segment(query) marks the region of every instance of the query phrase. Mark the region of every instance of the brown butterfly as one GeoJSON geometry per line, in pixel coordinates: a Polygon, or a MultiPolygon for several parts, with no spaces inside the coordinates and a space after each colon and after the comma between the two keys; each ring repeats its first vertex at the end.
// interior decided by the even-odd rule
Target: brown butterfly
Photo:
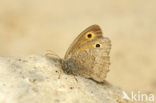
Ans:
{"type": "Polygon", "coordinates": [[[86,78],[90,78],[94,80],[99,82],[103,82],[105,80],[107,72],[109,71],[110,59],[109,55],[111,47],[111,42],[109,38],[103,37],[102,32],[102,31],[98,25],[92,25],[83,31],[73,42],[67,51],[63,60],[63,63],[62,68],[66,73],[71,74],[78,75],[82,76],[86,78]]]}

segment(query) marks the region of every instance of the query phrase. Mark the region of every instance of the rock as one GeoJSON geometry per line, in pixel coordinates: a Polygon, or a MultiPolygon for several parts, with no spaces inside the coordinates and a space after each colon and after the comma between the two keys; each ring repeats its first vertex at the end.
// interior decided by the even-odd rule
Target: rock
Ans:
{"type": "Polygon", "coordinates": [[[59,58],[53,57],[41,56],[35,55],[31,55],[33,56],[17,57],[0,57],[0,103],[127,103],[131,102],[122,98],[122,90],[118,88],[113,86],[107,82],[102,83],[98,83],[92,80],[77,76],[70,75],[66,74],[62,71],[60,61],[59,63],[59,58]]]}

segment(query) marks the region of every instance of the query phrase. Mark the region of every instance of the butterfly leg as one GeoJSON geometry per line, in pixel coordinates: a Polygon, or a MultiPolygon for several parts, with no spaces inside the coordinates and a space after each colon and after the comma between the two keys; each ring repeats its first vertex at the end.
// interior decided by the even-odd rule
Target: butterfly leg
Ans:
{"type": "Polygon", "coordinates": [[[78,83],[78,79],[77,79],[75,74],[72,72],[73,75],[76,82],[78,83]]]}

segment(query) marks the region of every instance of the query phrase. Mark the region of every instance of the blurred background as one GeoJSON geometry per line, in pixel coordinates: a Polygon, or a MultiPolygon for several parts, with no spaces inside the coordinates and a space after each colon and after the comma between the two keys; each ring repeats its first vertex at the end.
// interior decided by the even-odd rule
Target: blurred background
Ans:
{"type": "Polygon", "coordinates": [[[133,91],[140,90],[141,92],[152,93],[156,92],[156,37],[156,0],[76,0],[11,0],[1,0],[0,3],[0,56],[20,56],[36,54],[43,55],[47,50],[51,50],[58,54],[62,58],[71,43],[80,32],[86,28],[91,25],[96,24],[100,25],[102,29],[105,36],[110,38],[112,42],[111,57],[111,61],[110,72],[108,73],[107,80],[112,84],[120,87],[128,91],[133,91]]]}

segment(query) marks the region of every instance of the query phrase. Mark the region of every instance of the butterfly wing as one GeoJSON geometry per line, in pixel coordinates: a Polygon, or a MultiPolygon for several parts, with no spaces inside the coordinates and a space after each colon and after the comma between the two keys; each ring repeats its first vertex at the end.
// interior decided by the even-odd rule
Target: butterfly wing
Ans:
{"type": "Polygon", "coordinates": [[[98,25],[93,25],[89,27],[79,34],[79,35],[72,43],[68,49],[66,53],[64,59],[65,57],[65,59],[69,57],[67,56],[70,56],[73,52],[76,48],[77,49],[81,44],[87,43],[85,42],[98,38],[102,37],[102,31],[98,25]]]}
{"type": "Polygon", "coordinates": [[[107,72],[109,71],[110,60],[109,59],[109,55],[111,47],[111,42],[108,38],[104,37],[100,38],[99,38],[89,41],[83,45],[82,45],[72,54],[70,58],[66,59],[65,61],[67,65],[67,69],[66,70],[70,73],[77,75],[80,75],[86,78],[91,78],[99,82],[103,82],[105,80],[107,72]]]}

